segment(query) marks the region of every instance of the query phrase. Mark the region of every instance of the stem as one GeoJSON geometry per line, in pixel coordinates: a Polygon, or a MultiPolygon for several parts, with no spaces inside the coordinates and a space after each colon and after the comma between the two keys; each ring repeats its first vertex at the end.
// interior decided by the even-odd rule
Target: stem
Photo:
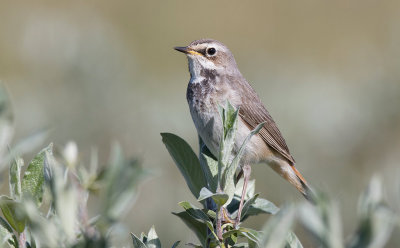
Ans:
{"type": "Polygon", "coordinates": [[[223,239],[222,234],[223,229],[222,231],[222,223],[223,213],[222,206],[218,208],[217,218],[216,225],[216,229],[217,235],[220,241],[224,240],[223,239]]]}
{"type": "Polygon", "coordinates": [[[19,248],[26,248],[26,239],[25,232],[21,232],[23,233],[19,233],[18,242],[19,248]]]}

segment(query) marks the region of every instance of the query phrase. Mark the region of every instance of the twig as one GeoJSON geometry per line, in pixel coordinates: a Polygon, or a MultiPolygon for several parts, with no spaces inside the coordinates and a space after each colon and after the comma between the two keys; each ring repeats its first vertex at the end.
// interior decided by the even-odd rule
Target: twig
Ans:
{"type": "Polygon", "coordinates": [[[18,243],[19,248],[26,248],[26,239],[25,232],[23,232],[19,234],[18,243]]]}
{"type": "Polygon", "coordinates": [[[223,208],[222,210],[223,206],[219,207],[217,215],[216,228],[217,235],[220,241],[224,240],[223,239],[222,234],[223,229],[222,231],[222,224],[223,212],[223,208]]]}

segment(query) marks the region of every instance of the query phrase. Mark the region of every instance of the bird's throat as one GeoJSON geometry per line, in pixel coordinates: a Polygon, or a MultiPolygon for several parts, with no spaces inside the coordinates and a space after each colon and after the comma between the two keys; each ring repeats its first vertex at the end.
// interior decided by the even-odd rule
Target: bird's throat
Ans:
{"type": "Polygon", "coordinates": [[[218,68],[211,62],[203,58],[193,58],[189,56],[188,57],[188,64],[189,70],[191,77],[190,83],[197,83],[202,81],[205,79],[211,79],[209,78],[215,79],[217,74],[217,70],[218,68]]]}

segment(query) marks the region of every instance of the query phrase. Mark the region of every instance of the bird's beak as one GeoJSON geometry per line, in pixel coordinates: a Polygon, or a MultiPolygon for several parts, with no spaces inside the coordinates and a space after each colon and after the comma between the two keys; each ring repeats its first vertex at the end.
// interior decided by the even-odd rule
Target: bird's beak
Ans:
{"type": "Polygon", "coordinates": [[[174,49],[180,52],[187,53],[188,53],[188,48],[186,47],[174,47],[174,49]]]}
{"type": "Polygon", "coordinates": [[[198,55],[202,55],[202,54],[187,47],[174,47],[174,49],[180,52],[187,54],[198,55]]]}

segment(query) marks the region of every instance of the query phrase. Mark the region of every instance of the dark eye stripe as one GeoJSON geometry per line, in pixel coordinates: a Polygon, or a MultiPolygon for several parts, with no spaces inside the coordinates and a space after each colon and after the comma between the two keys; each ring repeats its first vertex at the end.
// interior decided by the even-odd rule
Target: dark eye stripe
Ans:
{"type": "Polygon", "coordinates": [[[206,54],[206,49],[200,49],[202,50],[198,50],[198,52],[205,56],[206,54]]]}

